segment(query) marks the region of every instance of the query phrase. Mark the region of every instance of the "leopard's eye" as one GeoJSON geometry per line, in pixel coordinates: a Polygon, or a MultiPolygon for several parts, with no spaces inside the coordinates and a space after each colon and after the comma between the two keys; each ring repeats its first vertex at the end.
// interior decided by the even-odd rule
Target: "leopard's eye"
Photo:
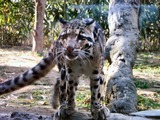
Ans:
{"type": "Polygon", "coordinates": [[[92,45],[90,43],[86,43],[83,47],[83,49],[87,49],[91,48],[92,45]]]}
{"type": "Polygon", "coordinates": [[[86,43],[84,47],[86,48],[90,48],[90,46],[87,42],[87,45],[86,43]]]}
{"type": "Polygon", "coordinates": [[[83,36],[81,35],[79,35],[78,37],[78,41],[79,40],[83,41],[87,39],[83,36]]]}
{"type": "Polygon", "coordinates": [[[65,39],[67,39],[68,35],[66,34],[62,34],[64,35],[60,35],[60,38],[64,40],[65,39]]]}

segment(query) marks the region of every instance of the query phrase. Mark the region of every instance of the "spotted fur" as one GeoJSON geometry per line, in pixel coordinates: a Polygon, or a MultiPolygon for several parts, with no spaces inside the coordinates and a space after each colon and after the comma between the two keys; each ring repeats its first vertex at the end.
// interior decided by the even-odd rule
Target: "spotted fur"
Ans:
{"type": "Polygon", "coordinates": [[[56,42],[54,42],[50,50],[46,56],[34,67],[21,75],[15,78],[0,84],[0,94],[6,93],[15,90],[32,83],[45,75],[57,64],[58,64],[60,71],[60,77],[58,78],[53,91],[53,97],[52,104],[53,108],[57,108],[59,105],[67,105],[66,109],[69,110],[75,111],[76,105],[76,99],[75,101],[76,92],[79,81],[79,76],[84,75],[90,79],[91,101],[91,112],[95,120],[106,119],[107,115],[107,109],[100,103],[104,100],[106,89],[106,82],[104,78],[103,69],[104,55],[105,36],[101,27],[94,20],[90,19],[85,19],[81,20],[77,19],[72,20],[69,22],[63,21],[65,20],[60,19],[62,26],[62,30],[56,42]]]}

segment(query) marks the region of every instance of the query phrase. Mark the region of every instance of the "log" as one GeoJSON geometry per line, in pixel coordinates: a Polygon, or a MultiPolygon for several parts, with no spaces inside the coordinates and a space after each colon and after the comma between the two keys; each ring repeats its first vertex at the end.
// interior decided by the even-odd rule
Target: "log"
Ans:
{"type": "MultiPolygon", "coordinates": [[[[136,113],[132,113],[132,115],[125,115],[117,113],[112,113],[108,116],[107,120],[159,120],[160,118],[160,110],[150,110],[148,111],[143,111],[136,113]],[[133,115],[135,116],[132,116],[133,115]]],[[[53,120],[53,117],[52,116],[36,114],[31,114],[19,112],[13,112],[8,114],[2,113],[4,114],[0,113],[0,120],[53,120]]],[[[62,120],[93,120],[91,116],[88,112],[76,112],[74,113],[70,116],[69,116],[65,119],[62,120]]]]}
{"type": "Polygon", "coordinates": [[[138,20],[140,1],[138,0],[110,0],[109,8],[109,12],[108,19],[110,36],[108,40],[107,40],[105,53],[106,57],[110,62],[111,63],[108,69],[107,73],[106,78],[108,82],[107,89],[107,94],[108,106],[111,112],[128,114],[129,113],[137,111],[137,94],[135,85],[134,85],[132,68],[133,68],[136,58],[136,51],[138,44],[138,42],[140,38],[138,26],[138,20]]]}

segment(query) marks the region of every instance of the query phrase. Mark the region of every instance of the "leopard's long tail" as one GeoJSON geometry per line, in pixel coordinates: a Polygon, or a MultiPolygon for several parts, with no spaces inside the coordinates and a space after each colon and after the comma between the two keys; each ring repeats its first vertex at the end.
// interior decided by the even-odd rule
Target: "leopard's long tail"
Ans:
{"type": "Polygon", "coordinates": [[[57,60],[55,59],[56,57],[55,49],[56,47],[55,43],[57,42],[54,42],[50,50],[44,58],[35,66],[29,70],[18,76],[12,79],[6,81],[2,83],[0,83],[0,95],[11,92],[15,90],[19,89],[25,86],[29,85],[38,80],[42,77],[46,75],[56,64],[57,60]]]}

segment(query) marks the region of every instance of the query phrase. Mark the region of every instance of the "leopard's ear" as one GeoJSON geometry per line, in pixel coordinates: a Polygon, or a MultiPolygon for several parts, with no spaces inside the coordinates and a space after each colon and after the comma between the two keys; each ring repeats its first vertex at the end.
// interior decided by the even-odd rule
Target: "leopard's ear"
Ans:
{"type": "Polygon", "coordinates": [[[83,20],[87,26],[89,26],[93,24],[94,22],[94,20],[92,19],[83,19],[83,20]]]}
{"type": "Polygon", "coordinates": [[[83,21],[90,30],[93,31],[95,27],[95,23],[96,24],[94,20],[89,18],[90,19],[83,19],[83,21]]]}
{"type": "Polygon", "coordinates": [[[61,23],[61,27],[64,28],[64,27],[68,22],[65,20],[61,18],[59,18],[59,22],[61,23]]]}

